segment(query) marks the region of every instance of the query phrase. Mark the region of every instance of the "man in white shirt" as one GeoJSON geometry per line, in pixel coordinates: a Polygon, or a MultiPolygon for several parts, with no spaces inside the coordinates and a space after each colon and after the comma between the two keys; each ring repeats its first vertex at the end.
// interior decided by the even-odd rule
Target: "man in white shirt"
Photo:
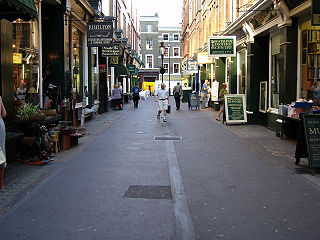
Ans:
{"type": "Polygon", "coordinates": [[[158,106],[157,119],[160,119],[160,115],[162,111],[163,113],[163,122],[167,122],[166,115],[167,115],[166,110],[168,109],[169,99],[169,93],[167,89],[166,90],[166,85],[163,83],[161,83],[161,88],[159,88],[155,91],[154,98],[155,102],[159,101],[158,102],[158,106]]]}

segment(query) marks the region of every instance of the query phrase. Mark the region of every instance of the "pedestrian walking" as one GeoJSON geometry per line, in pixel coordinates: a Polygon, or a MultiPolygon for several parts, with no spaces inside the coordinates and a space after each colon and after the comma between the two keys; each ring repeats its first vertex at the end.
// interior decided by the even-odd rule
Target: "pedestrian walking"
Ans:
{"type": "Polygon", "coordinates": [[[122,110],[123,104],[123,90],[121,82],[118,82],[119,89],[121,93],[120,107],[122,110]]]}
{"type": "Polygon", "coordinates": [[[115,83],[114,88],[112,91],[112,98],[114,102],[115,108],[115,110],[122,110],[121,103],[121,89],[120,91],[119,86],[120,85],[116,84],[115,83]]]}
{"type": "Polygon", "coordinates": [[[225,97],[224,99],[225,94],[229,93],[228,92],[226,88],[227,88],[227,84],[226,83],[222,83],[222,88],[219,93],[219,96],[218,101],[220,105],[220,110],[218,114],[218,117],[215,119],[218,121],[220,121],[221,117],[221,114],[224,113],[225,101],[225,97]]]}
{"type": "Polygon", "coordinates": [[[183,90],[181,84],[180,86],[180,82],[177,82],[177,84],[173,89],[173,93],[176,105],[176,110],[179,110],[180,108],[180,104],[183,94],[183,90]]]}
{"type": "Polygon", "coordinates": [[[134,108],[138,108],[139,99],[140,99],[139,93],[141,90],[138,86],[138,84],[136,83],[132,91],[133,102],[134,104],[134,108]]]}
{"type": "Polygon", "coordinates": [[[202,86],[200,98],[202,102],[201,105],[202,108],[205,108],[205,105],[207,101],[208,89],[208,85],[209,81],[207,80],[205,80],[204,84],[202,86]]]}
{"type": "Polygon", "coordinates": [[[157,115],[157,119],[160,119],[160,115],[162,111],[163,113],[163,122],[167,122],[166,116],[167,114],[166,112],[168,108],[169,100],[169,93],[167,88],[166,90],[166,85],[163,83],[161,83],[161,88],[159,88],[155,91],[154,98],[155,102],[158,102],[158,108],[157,115]]]}
{"type": "Polygon", "coordinates": [[[0,159],[1,162],[0,167],[0,189],[2,189],[5,187],[4,184],[4,168],[6,167],[5,150],[5,134],[6,130],[5,129],[5,125],[3,120],[6,116],[7,115],[6,110],[1,97],[0,98],[0,145],[2,153],[2,159],[0,159]]]}

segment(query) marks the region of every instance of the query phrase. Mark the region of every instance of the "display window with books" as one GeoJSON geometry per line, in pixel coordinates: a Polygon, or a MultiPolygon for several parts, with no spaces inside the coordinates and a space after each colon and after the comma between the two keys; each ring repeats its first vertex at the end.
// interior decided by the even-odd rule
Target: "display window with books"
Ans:
{"type": "Polygon", "coordinates": [[[313,100],[314,105],[320,105],[320,27],[311,26],[311,20],[302,24],[301,27],[302,36],[301,43],[301,76],[301,97],[309,100],[313,100]]]}

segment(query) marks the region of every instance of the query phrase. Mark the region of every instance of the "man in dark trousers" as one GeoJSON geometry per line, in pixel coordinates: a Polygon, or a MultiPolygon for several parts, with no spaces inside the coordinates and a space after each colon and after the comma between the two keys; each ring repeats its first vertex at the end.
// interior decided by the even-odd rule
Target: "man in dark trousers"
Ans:
{"type": "Polygon", "coordinates": [[[138,108],[139,99],[140,99],[139,93],[141,90],[138,86],[138,84],[136,83],[132,91],[132,95],[134,104],[134,108],[138,108]]]}
{"type": "Polygon", "coordinates": [[[183,96],[183,90],[181,84],[180,86],[180,82],[177,82],[177,84],[173,89],[173,93],[176,104],[176,109],[179,110],[180,108],[180,102],[183,96]]]}

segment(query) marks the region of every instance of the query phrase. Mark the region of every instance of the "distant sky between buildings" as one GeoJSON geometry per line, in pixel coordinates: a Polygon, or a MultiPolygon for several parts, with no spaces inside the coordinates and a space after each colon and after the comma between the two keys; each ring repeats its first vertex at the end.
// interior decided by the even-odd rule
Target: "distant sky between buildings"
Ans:
{"type": "Polygon", "coordinates": [[[154,13],[158,13],[159,15],[160,26],[180,26],[180,25],[182,21],[182,0],[133,0],[133,3],[138,10],[138,14],[141,16],[152,16],[156,14],[154,13]]]}

